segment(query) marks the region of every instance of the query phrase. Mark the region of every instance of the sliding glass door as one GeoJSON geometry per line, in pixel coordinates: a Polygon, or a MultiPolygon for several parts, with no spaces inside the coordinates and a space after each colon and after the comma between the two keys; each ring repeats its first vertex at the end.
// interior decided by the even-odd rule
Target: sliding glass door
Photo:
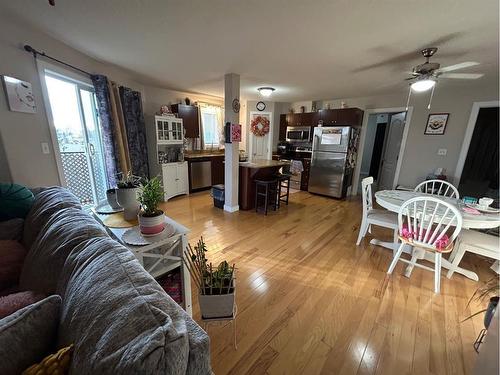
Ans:
{"type": "Polygon", "coordinates": [[[95,204],[106,198],[106,190],[107,186],[102,141],[96,106],[95,94],[91,86],[51,72],[45,71],[44,75],[50,107],[52,121],[57,141],[55,148],[60,151],[56,154],[58,158],[59,172],[62,185],[65,186],[77,196],[83,204],[95,204]]]}

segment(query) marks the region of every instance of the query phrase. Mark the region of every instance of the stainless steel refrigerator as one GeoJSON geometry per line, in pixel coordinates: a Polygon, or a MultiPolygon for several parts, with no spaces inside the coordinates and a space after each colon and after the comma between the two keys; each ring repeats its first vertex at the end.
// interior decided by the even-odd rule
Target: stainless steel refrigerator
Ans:
{"type": "Polygon", "coordinates": [[[318,127],[314,128],[312,155],[308,188],[309,192],[338,198],[342,198],[346,196],[347,190],[352,183],[352,177],[356,159],[359,129],[348,126],[340,127],[318,127]]]}

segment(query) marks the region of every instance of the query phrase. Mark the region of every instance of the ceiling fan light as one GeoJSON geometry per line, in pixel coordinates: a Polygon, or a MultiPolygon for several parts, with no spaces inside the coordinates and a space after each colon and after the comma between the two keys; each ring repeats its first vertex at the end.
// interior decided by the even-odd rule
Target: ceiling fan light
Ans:
{"type": "Polygon", "coordinates": [[[261,87],[257,89],[262,96],[265,97],[270,97],[273,92],[275,89],[271,87],[261,87]]]}
{"type": "Polygon", "coordinates": [[[412,83],[411,86],[412,90],[416,92],[423,92],[428,90],[435,86],[436,82],[435,80],[429,79],[421,79],[423,80],[418,80],[412,83]]]}

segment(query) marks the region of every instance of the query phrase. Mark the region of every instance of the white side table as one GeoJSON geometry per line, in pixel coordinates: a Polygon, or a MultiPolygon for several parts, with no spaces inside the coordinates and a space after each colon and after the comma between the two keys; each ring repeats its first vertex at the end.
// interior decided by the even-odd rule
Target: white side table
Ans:
{"type": "Polygon", "coordinates": [[[180,267],[182,282],[182,292],[184,308],[191,318],[192,316],[191,277],[183,259],[183,251],[188,245],[187,235],[190,230],[165,215],[165,221],[174,227],[175,233],[173,236],[160,239],[158,242],[143,246],[136,246],[125,243],[122,239],[123,233],[131,228],[112,228],[105,225],[103,220],[109,215],[97,213],[93,208],[92,210],[93,216],[104,226],[111,237],[130,250],[149,274],[155,279],[175,269],[180,267]]]}

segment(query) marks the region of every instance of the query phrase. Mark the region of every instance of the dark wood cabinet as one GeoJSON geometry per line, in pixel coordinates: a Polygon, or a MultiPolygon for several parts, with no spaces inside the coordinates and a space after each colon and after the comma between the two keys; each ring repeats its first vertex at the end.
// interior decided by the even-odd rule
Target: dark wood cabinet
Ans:
{"type": "Polygon", "coordinates": [[[285,114],[281,114],[280,116],[279,135],[279,140],[281,141],[285,141],[286,139],[286,129],[288,125],[287,120],[287,115],[285,114]]]}
{"type": "Polygon", "coordinates": [[[319,116],[319,112],[311,112],[307,113],[295,113],[286,115],[287,125],[290,126],[316,126],[318,123],[320,117],[319,116]]]}
{"type": "Polygon", "coordinates": [[[220,156],[215,156],[211,157],[211,169],[212,181],[212,185],[223,184],[224,184],[224,178],[225,174],[224,167],[224,156],[222,155],[220,156]]]}
{"type": "Polygon", "coordinates": [[[185,138],[200,138],[200,129],[198,107],[189,105],[175,104],[171,106],[172,112],[176,114],[180,118],[183,120],[183,124],[185,131],[185,138]]]}
{"type": "Polygon", "coordinates": [[[302,162],[304,170],[303,171],[301,177],[301,188],[299,189],[306,191],[308,190],[308,185],[310,168],[311,160],[309,159],[302,159],[302,162]]]}
{"type": "Polygon", "coordinates": [[[357,126],[361,126],[362,122],[363,115],[363,111],[357,108],[346,108],[342,109],[322,110],[319,113],[323,126],[331,126],[336,125],[340,126],[344,125],[357,126]]]}

